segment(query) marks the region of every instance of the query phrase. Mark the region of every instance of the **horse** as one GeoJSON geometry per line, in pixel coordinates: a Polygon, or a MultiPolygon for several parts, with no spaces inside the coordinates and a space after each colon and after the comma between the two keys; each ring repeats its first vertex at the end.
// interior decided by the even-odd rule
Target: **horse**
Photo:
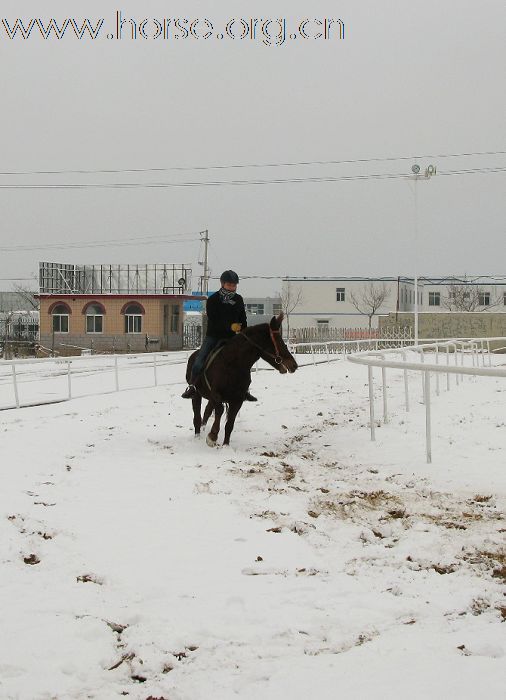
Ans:
{"type": "MultiPolygon", "coordinates": [[[[282,312],[278,317],[273,316],[270,322],[247,327],[211,353],[205,369],[195,383],[198,394],[192,399],[193,413],[193,422],[196,438],[200,435],[201,427],[205,425],[214,410],[215,420],[206,439],[209,446],[216,446],[224,404],[227,404],[227,417],[223,445],[229,445],[236,417],[243,403],[251,381],[251,368],[261,358],[282,374],[295,372],[298,366],[296,361],[283,341],[280,330],[283,317],[282,312]],[[209,401],[201,419],[201,412],[202,397],[209,401]]],[[[190,383],[191,369],[199,351],[195,351],[188,360],[186,378],[190,383]]]]}

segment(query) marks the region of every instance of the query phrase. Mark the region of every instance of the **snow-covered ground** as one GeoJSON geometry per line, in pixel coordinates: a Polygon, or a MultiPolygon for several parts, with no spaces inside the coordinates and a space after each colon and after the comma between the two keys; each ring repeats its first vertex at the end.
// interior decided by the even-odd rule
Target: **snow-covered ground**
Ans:
{"type": "MultiPolygon", "coordinates": [[[[12,700],[155,698],[169,700],[293,700],[349,698],[451,698],[502,697],[506,680],[506,453],[505,380],[469,379],[433,401],[433,464],[425,464],[424,423],[420,377],[412,376],[412,412],[404,414],[402,373],[389,373],[391,422],[377,430],[377,443],[368,441],[367,369],[342,361],[303,368],[291,376],[259,371],[251,388],[260,402],[242,407],[229,448],[212,449],[192,436],[191,403],[178,398],[184,385],[182,364],[165,367],[158,387],[78,398],[65,403],[2,412],[0,452],[2,487],[0,491],[0,698],[12,700]]],[[[111,374],[87,373],[85,393],[94,394],[113,382],[111,374]]],[[[149,383],[140,367],[131,370],[132,386],[149,383]]]]}

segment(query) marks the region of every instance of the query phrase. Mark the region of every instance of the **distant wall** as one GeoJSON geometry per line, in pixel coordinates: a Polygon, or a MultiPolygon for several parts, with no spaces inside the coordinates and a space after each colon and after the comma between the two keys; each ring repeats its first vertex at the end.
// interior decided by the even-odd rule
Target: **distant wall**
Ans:
{"type": "MultiPolygon", "coordinates": [[[[476,312],[439,312],[435,313],[421,312],[419,316],[419,338],[484,337],[506,337],[506,313],[476,312]]],[[[414,327],[414,313],[391,313],[379,319],[380,330],[392,326],[409,326],[414,327]]],[[[506,341],[498,341],[490,345],[493,350],[506,345],[506,341]]]]}

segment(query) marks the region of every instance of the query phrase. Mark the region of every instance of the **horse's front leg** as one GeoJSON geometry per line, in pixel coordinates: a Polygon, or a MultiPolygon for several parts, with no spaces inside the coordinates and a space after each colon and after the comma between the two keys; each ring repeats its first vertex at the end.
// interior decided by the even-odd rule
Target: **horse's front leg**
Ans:
{"type": "Polygon", "coordinates": [[[193,423],[195,431],[195,436],[198,437],[200,433],[202,421],[201,420],[201,410],[202,396],[198,395],[192,398],[193,416],[193,423]]]}
{"type": "Polygon", "coordinates": [[[223,404],[220,402],[213,403],[212,409],[214,409],[215,419],[206,440],[208,445],[215,446],[220,428],[220,423],[224,408],[223,404]]]}
{"type": "Polygon", "coordinates": [[[230,437],[234,427],[236,417],[242,405],[243,400],[231,402],[229,405],[227,416],[227,421],[225,427],[225,435],[223,445],[229,445],[230,437]]]}

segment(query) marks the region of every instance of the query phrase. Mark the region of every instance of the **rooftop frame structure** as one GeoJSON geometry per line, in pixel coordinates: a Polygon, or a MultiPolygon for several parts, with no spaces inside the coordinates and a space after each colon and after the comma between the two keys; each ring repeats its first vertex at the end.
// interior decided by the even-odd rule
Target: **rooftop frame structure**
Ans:
{"type": "Polygon", "coordinates": [[[183,294],[191,287],[191,267],[186,264],[107,264],[79,265],[50,262],[39,262],[39,294],[44,295],[92,294],[111,295],[136,294],[134,295],[183,294]]]}

